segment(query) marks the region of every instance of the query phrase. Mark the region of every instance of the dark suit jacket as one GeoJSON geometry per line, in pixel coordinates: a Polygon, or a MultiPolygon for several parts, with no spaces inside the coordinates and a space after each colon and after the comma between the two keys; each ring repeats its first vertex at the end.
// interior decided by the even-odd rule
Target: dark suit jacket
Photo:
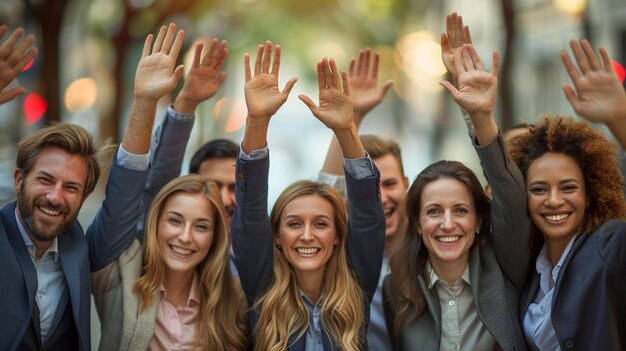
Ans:
{"type": "MultiPolygon", "coordinates": [[[[236,198],[236,208],[232,226],[233,244],[235,260],[244,292],[248,300],[249,306],[253,306],[254,302],[267,288],[272,278],[272,249],[274,242],[267,211],[269,157],[257,160],[247,161],[237,160],[236,198]]],[[[349,219],[347,239],[348,256],[366,297],[364,331],[366,330],[368,319],[369,305],[375,292],[382,263],[384,247],[385,220],[378,187],[379,179],[378,170],[375,170],[375,176],[360,180],[355,179],[346,174],[348,194],[349,219]]],[[[296,340],[296,335],[292,335],[289,340],[290,350],[305,350],[305,337],[296,340]]],[[[338,349],[332,342],[328,334],[323,332],[322,339],[325,350],[338,349]]],[[[248,314],[252,329],[256,326],[260,315],[251,308],[248,314]]]]}
{"type": "MultiPolygon", "coordinates": [[[[551,318],[562,351],[569,350],[602,350],[611,351],[626,350],[626,222],[619,220],[611,220],[604,224],[591,234],[585,233],[578,236],[564,262],[556,281],[552,304],[551,318]]],[[[539,275],[534,269],[529,283],[523,295],[520,318],[522,320],[539,287],[539,275]]]]}
{"type": "MultiPolygon", "coordinates": [[[[494,141],[487,145],[476,148],[493,190],[493,200],[491,206],[491,223],[492,229],[487,245],[472,248],[470,252],[469,267],[471,288],[477,312],[482,322],[496,341],[501,350],[526,350],[527,347],[520,323],[515,316],[518,312],[519,297],[526,281],[530,258],[530,246],[529,242],[530,220],[526,214],[526,192],[523,178],[519,170],[505,152],[503,143],[499,135],[494,141]]],[[[393,336],[394,307],[391,298],[391,294],[388,277],[384,283],[383,298],[387,322],[393,341],[394,350],[439,350],[442,323],[439,297],[435,287],[428,289],[427,280],[420,276],[416,277],[416,282],[424,297],[427,308],[415,322],[402,328],[400,335],[393,336]]]]}
{"type": "MultiPolygon", "coordinates": [[[[133,236],[123,237],[130,231],[134,233],[136,221],[128,222],[128,214],[139,209],[131,205],[135,200],[128,189],[144,185],[146,172],[131,171],[118,166],[114,160],[112,164],[106,191],[106,196],[109,201],[104,202],[92,225],[88,229],[87,236],[92,238],[88,244],[82,229],[77,221],[58,236],[58,246],[59,258],[69,290],[69,301],[78,336],[77,344],[82,351],[90,350],[90,272],[100,269],[121,254],[132,242],[133,236]],[[102,233],[115,233],[103,241],[102,233]],[[104,250],[112,254],[103,254],[104,250]]],[[[0,284],[3,288],[3,296],[0,302],[0,350],[14,350],[22,339],[26,330],[31,322],[37,288],[37,275],[33,264],[18,230],[15,215],[15,201],[0,209],[0,284]]],[[[56,325],[52,325],[50,332],[54,332],[56,325]]]]}

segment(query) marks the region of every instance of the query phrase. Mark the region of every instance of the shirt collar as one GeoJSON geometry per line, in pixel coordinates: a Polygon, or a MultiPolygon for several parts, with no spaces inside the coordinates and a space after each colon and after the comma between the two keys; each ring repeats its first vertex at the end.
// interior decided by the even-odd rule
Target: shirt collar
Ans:
{"type": "MultiPolygon", "coordinates": [[[[198,275],[196,271],[192,279],[192,283],[187,301],[186,306],[191,306],[193,302],[195,304],[199,304],[199,284],[200,286],[198,275]]],[[[162,298],[165,298],[167,296],[167,292],[164,287],[163,283],[161,282],[159,289],[162,298]]]]}
{"type": "MultiPolygon", "coordinates": [[[[429,277],[429,284],[427,288],[432,289],[436,282],[440,280],[434,269],[429,261],[427,261],[426,269],[429,277]]],[[[461,282],[464,282],[470,285],[469,264],[466,264],[465,268],[460,278],[454,283],[455,285],[461,282]]],[[[448,285],[442,279],[442,283],[448,285]]]]}
{"type": "MultiPolygon", "coordinates": [[[[33,260],[35,260],[36,254],[36,250],[35,246],[23,225],[18,215],[18,210],[16,205],[15,212],[15,217],[18,229],[23,240],[30,255],[33,260]]],[[[43,254],[48,253],[52,254],[53,260],[56,264],[58,261],[58,240],[56,236],[52,241],[51,245],[48,248],[43,254]]]]}
{"type": "Polygon", "coordinates": [[[544,244],[537,258],[536,263],[536,271],[541,275],[540,283],[541,287],[544,291],[548,291],[553,286],[556,281],[559,272],[563,264],[565,259],[568,255],[572,247],[577,235],[574,235],[570,240],[567,245],[560,258],[556,265],[553,268],[549,257],[547,243],[544,244]],[[551,277],[551,282],[547,282],[548,277],[551,277]],[[552,275],[548,275],[549,271],[552,275]]]}

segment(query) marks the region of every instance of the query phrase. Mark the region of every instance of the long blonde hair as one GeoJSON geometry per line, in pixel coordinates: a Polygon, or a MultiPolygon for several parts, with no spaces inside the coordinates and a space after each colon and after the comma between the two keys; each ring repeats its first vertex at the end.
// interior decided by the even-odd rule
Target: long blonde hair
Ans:
{"type": "Polygon", "coordinates": [[[142,313],[149,306],[157,295],[165,273],[164,254],[157,240],[158,221],[168,200],[175,194],[183,192],[191,194],[202,194],[216,209],[214,213],[216,222],[213,242],[207,256],[197,267],[200,283],[200,304],[196,327],[196,339],[199,345],[204,345],[213,350],[242,350],[247,348],[247,325],[245,315],[245,300],[239,286],[231,275],[229,260],[230,239],[220,194],[216,184],[199,175],[189,175],[172,180],[160,191],[154,200],[147,216],[144,238],[144,265],[143,274],[135,284],[135,292],[140,296],[142,313]]]}
{"type": "MultiPolygon", "coordinates": [[[[323,299],[320,319],[324,330],[341,350],[358,350],[362,341],[360,334],[364,317],[364,295],[349,264],[346,247],[347,225],[348,213],[343,199],[332,186],[307,180],[303,180],[292,184],[283,191],[277,200],[271,212],[270,218],[273,234],[278,233],[281,216],[287,204],[300,196],[309,195],[318,195],[330,202],[334,209],[334,220],[339,242],[326,266],[322,288],[323,299]]],[[[296,333],[298,338],[302,337],[309,326],[308,312],[299,292],[295,274],[281,251],[274,245],[273,252],[273,279],[268,289],[254,304],[254,309],[260,313],[259,320],[254,330],[255,350],[262,351],[270,350],[275,351],[288,349],[290,336],[296,333]]]]}

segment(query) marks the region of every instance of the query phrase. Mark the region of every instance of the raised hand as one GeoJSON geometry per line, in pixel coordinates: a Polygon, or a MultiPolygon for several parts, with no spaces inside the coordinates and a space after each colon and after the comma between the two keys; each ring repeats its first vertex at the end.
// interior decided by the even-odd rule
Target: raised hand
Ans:
{"type": "Polygon", "coordinates": [[[355,122],[358,126],[363,117],[371,110],[381,103],[389,90],[393,82],[389,80],[384,83],[380,91],[376,89],[378,77],[379,57],[379,53],[374,53],[373,58],[373,62],[371,65],[371,57],[372,55],[370,47],[363,50],[359,50],[358,63],[355,58],[351,59],[349,70],[349,84],[351,97],[352,97],[355,122]]]}
{"type": "Polygon", "coordinates": [[[174,104],[174,110],[181,113],[193,113],[199,103],[210,98],[216,94],[224,81],[226,73],[220,71],[228,55],[227,42],[223,41],[219,42],[217,38],[214,38],[208,51],[202,58],[202,52],[204,45],[202,42],[196,44],[192,65],[186,78],[183,88],[176,98],[174,104]]]}
{"type": "Polygon", "coordinates": [[[316,117],[330,129],[335,130],[349,129],[355,126],[353,118],[353,110],[352,101],[350,95],[350,86],[348,82],[348,76],[346,72],[342,72],[343,84],[340,80],[336,62],[332,59],[323,58],[317,65],[318,82],[319,92],[319,107],[307,96],[303,95],[298,96],[309,108],[316,117]]]}
{"type": "Polygon", "coordinates": [[[452,96],[457,104],[463,109],[468,112],[475,130],[476,136],[480,145],[485,145],[497,136],[498,130],[493,115],[497,93],[497,78],[499,66],[499,54],[494,49],[493,56],[493,66],[490,72],[485,72],[483,64],[474,47],[470,44],[464,44],[462,47],[457,49],[454,55],[454,65],[458,75],[458,89],[448,81],[440,82],[444,87],[452,96]]]}
{"type": "Polygon", "coordinates": [[[248,54],[244,55],[245,75],[245,82],[244,89],[248,113],[248,118],[262,118],[267,119],[271,118],[285,102],[298,78],[293,78],[287,82],[282,92],[279,90],[278,83],[281,53],[281,49],[278,44],[274,51],[274,58],[270,72],[270,65],[272,53],[272,43],[268,40],[265,45],[259,45],[257,51],[253,75],[250,66],[250,58],[248,54]]]}
{"type": "Polygon", "coordinates": [[[136,70],[134,90],[134,95],[136,99],[158,100],[170,92],[174,90],[183,73],[183,65],[176,66],[176,62],[181,49],[184,36],[183,30],[176,32],[176,25],[172,23],[168,27],[162,26],[151,50],[153,35],[148,35],[145,41],[141,59],[136,70]]]}
{"type": "Polygon", "coordinates": [[[626,123],[626,93],[621,83],[613,70],[609,56],[603,46],[598,49],[603,62],[601,62],[588,41],[584,39],[579,43],[571,39],[570,44],[578,65],[574,65],[567,52],[561,51],[561,58],[568,74],[572,81],[574,88],[566,84],[562,85],[566,97],[577,114],[592,122],[598,122],[609,124],[616,122],[626,123]]]}
{"type": "Polygon", "coordinates": [[[452,82],[455,87],[457,85],[458,74],[454,62],[454,54],[457,49],[463,46],[463,44],[471,44],[472,40],[468,26],[464,26],[462,17],[455,12],[454,12],[446,17],[446,32],[441,34],[441,38],[442,60],[446,68],[450,73],[452,77],[452,82]]]}
{"type": "MultiPolygon", "coordinates": [[[[17,76],[30,61],[35,58],[38,52],[36,48],[32,46],[35,40],[34,35],[29,35],[20,41],[20,39],[24,34],[23,28],[17,28],[6,41],[0,45],[0,104],[5,103],[25,93],[25,89],[21,87],[17,87],[6,90],[5,89],[17,76]]],[[[4,36],[9,29],[3,25],[0,28],[0,39],[4,36]]]]}

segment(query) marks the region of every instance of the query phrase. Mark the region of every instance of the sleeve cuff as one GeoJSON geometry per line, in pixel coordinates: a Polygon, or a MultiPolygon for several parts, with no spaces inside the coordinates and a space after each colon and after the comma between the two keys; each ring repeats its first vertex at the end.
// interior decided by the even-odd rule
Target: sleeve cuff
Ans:
{"type": "Polygon", "coordinates": [[[196,115],[192,114],[185,114],[174,111],[173,104],[169,104],[167,111],[168,116],[169,116],[177,120],[184,121],[190,121],[194,119],[196,115]]]}
{"type": "Polygon", "coordinates": [[[354,159],[350,159],[344,158],[344,167],[346,172],[350,174],[353,178],[358,179],[363,179],[375,176],[375,172],[374,170],[373,163],[368,153],[367,152],[365,157],[354,159]]]}
{"type": "Polygon", "coordinates": [[[116,157],[116,161],[118,165],[122,167],[130,170],[139,171],[144,171],[149,168],[150,158],[150,153],[144,155],[140,155],[132,154],[126,151],[120,144],[116,157]]]}
{"type": "Polygon", "coordinates": [[[260,149],[252,150],[249,155],[244,152],[242,147],[240,147],[239,157],[241,160],[248,161],[262,159],[268,157],[269,153],[269,148],[268,150],[267,144],[264,148],[260,149]]]}

